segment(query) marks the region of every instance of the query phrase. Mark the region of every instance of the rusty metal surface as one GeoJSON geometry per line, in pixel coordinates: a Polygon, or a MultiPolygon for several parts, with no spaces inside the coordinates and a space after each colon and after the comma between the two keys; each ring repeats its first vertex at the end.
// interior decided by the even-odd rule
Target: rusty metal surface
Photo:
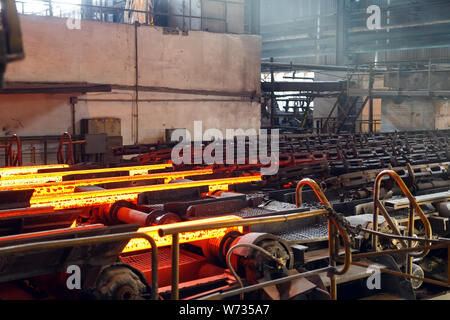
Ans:
{"type": "MultiPolygon", "coordinates": [[[[409,164],[414,166],[427,165],[431,163],[445,163],[450,161],[450,150],[449,141],[450,131],[434,131],[399,133],[354,134],[304,135],[281,135],[279,143],[279,164],[280,170],[276,176],[266,177],[266,184],[284,186],[306,176],[321,179],[359,172],[364,172],[391,167],[403,167],[409,164]]],[[[139,151],[140,155],[135,160],[143,164],[152,164],[170,160],[173,144],[130,146],[115,149],[116,155],[127,154],[139,151]]],[[[218,165],[211,166],[216,174],[232,174],[240,172],[258,171],[264,166],[259,163],[250,163],[248,156],[251,149],[248,142],[245,146],[246,158],[234,158],[234,164],[218,165]]],[[[208,165],[205,163],[195,165],[181,164],[175,167],[179,170],[208,165]]],[[[425,167],[418,170],[417,175],[426,175],[430,169],[425,167]]],[[[237,140],[224,142],[223,147],[231,145],[237,148],[237,140]]],[[[341,179],[348,179],[356,183],[357,177],[348,176],[341,179]]],[[[210,142],[203,142],[202,150],[208,146],[210,142]]],[[[196,157],[192,147],[191,161],[196,157]]],[[[359,174],[362,180],[367,180],[364,174],[359,174]]],[[[375,178],[372,173],[368,176],[375,178]]]]}

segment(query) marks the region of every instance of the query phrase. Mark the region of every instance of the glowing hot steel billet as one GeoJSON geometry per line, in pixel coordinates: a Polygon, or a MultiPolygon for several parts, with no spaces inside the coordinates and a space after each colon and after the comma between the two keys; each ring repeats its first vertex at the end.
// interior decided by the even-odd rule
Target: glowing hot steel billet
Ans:
{"type": "Polygon", "coordinates": [[[69,165],[65,164],[57,164],[53,165],[49,165],[33,166],[11,167],[0,168],[0,177],[4,178],[5,177],[21,175],[37,174],[39,170],[52,169],[62,169],[69,168],[69,165]]]}
{"type": "Polygon", "coordinates": [[[30,185],[24,185],[4,187],[0,187],[0,191],[14,190],[16,191],[34,189],[33,197],[37,197],[60,194],[73,193],[76,187],[85,186],[91,186],[110,183],[138,181],[157,179],[164,179],[164,183],[179,179],[183,179],[186,177],[206,175],[213,174],[212,169],[208,169],[204,170],[183,171],[177,172],[168,172],[134,176],[123,176],[104,178],[87,179],[70,181],[66,181],[58,183],[53,183],[30,185]]]}
{"type": "Polygon", "coordinates": [[[104,190],[58,195],[39,197],[33,197],[30,201],[31,208],[44,207],[52,207],[56,210],[87,207],[114,203],[121,200],[136,202],[139,194],[147,192],[158,191],[166,191],[206,186],[209,187],[210,192],[218,190],[228,191],[228,185],[239,184],[261,181],[261,175],[249,176],[234,178],[207,180],[179,183],[125,188],[108,190],[104,190]]]}
{"type": "Polygon", "coordinates": [[[49,183],[62,182],[64,176],[74,175],[102,173],[119,172],[129,171],[129,176],[144,175],[149,174],[149,171],[166,169],[168,168],[172,168],[172,164],[157,164],[159,165],[154,165],[130,167],[123,167],[85,170],[56,172],[48,173],[40,173],[24,175],[0,177],[0,187],[6,187],[28,185],[28,186],[33,185],[49,183]]]}
{"type": "MultiPolygon", "coordinates": [[[[238,227],[234,227],[211,230],[203,230],[192,232],[180,233],[179,238],[180,244],[185,243],[191,243],[197,241],[218,238],[225,236],[228,232],[234,231],[243,232],[243,227],[239,226],[238,227]]],[[[162,237],[158,235],[158,231],[161,226],[151,226],[153,227],[140,228],[137,232],[146,234],[152,237],[155,241],[158,247],[163,247],[172,245],[172,235],[162,237]]],[[[177,226],[185,226],[196,225],[200,222],[202,223],[225,222],[238,221],[243,219],[236,216],[223,216],[225,217],[220,217],[201,220],[182,222],[176,223],[177,226]]],[[[144,239],[131,239],[125,248],[123,249],[122,253],[127,253],[151,249],[150,243],[144,239]]],[[[174,225],[164,225],[166,228],[174,225]]]]}

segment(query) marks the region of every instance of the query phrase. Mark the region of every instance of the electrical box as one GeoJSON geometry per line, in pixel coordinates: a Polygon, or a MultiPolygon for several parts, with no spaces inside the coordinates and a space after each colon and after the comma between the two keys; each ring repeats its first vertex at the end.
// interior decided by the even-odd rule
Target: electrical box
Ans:
{"type": "Polygon", "coordinates": [[[115,118],[94,118],[90,119],[81,119],[81,135],[90,134],[106,134],[109,136],[121,136],[121,119],[115,118]]]}

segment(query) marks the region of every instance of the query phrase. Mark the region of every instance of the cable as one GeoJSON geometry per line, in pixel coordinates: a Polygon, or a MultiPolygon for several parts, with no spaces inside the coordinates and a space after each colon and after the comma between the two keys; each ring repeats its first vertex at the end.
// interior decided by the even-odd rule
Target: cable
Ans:
{"type": "MultiPolygon", "coordinates": [[[[238,283],[243,290],[244,287],[243,282],[239,276],[236,272],[231,264],[231,253],[236,249],[242,247],[249,247],[251,248],[259,251],[266,255],[267,257],[284,266],[285,266],[285,264],[282,259],[276,257],[266,250],[260,247],[253,244],[241,243],[243,244],[238,244],[229,249],[229,250],[226,257],[227,268],[228,267],[238,283]]],[[[240,300],[243,300],[243,293],[241,293],[240,296],[240,300]]]]}

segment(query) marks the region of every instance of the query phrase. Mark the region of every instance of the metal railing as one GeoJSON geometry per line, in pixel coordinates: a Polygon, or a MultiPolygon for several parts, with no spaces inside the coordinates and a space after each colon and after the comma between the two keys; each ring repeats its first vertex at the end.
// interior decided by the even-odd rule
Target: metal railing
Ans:
{"type": "Polygon", "coordinates": [[[221,23],[224,27],[222,32],[228,32],[228,24],[227,13],[229,4],[242,6],[244,11],[245,3],[231,0],[208,0],[208,2],[215,2],[223,4],[223,9],[219,12],[212,15],[203,15],[203,1],[200,1],[199,15],[194,13],[192,2],[193,0],[186,0],[181,3],[176,3],[172,0],[167,0],[162,10],[157,6],[152,5],[153,0],[146,0],[144,7],[139,9],[127,7],[126,1],[119,2],[119,5],[108,5],[108,0],[101,0],[95,1],[99,4],[74,3],[51,0],[17,0],[16,4],[18,12],[25,15],[34,15],[76,19],[118,23],[133,24],[137,21],[141,24],[168,27],[178,27],[184,31],[191,30],[204,30],[209,29],[204,26],[205,21],[215,21],[221,23]],[[197,22],[194,27],[192,22],[195,20],[197,22]],[[181,26],[178,24],[181,20],[181,26]],[[177,21],[170,21],[174,19],[177,21]]]}
{"type": "MultiPolygon", "coordinates": [[[[386,176],[390,176],[397,184],[408,199],[410,203],[409,209],[408,230],[408,237],[414,237],[414,211],[416,211],[424,226],[427,240],[432,238],[432,231],[430,222],[421,209],[416,200],[401,178],[395,171],[389,170],[384,170],[377,177],[374,184],[374,205],[373,228],[374,231],[378,231],[378,216],[380,211],[395,234],[400,236],[401,235],[400,231],[394,223],[392,219],[380,199],[380,192],[382,179],[386,176]]],[[[409,253],[407,259],[407,266],[408,274],[412,274],[412,263],[414,257],[425,257],[429,252],[428,248],[421,253],[409,253]]],[[[373,250],[378,251],[378,236],[374,233],[372,240],[372,246],[373,250]]],[[[412,248],[412,240],[402,241],[403,247],[412,248]]]]}
{"type": "MultiPolygon", "coordinates": [[[[384,268],[380,268],[380,272],[387,273],[392,275],[420,281],[448,288],[450,288],[450,239],[432,239],[432,231],[430,222],[401,178],[395,171],[389,170],[385,170],[380,173],[375,180],[374,187],[374,204],[373,229],[359,228],[359,231],[372,235],[372,252],[353,254],[354,259],[370,258],[388,255],[396,255],[402,253],[407,253],[406,268],[406,273],[396,271],[384,268]],[[380,199],[380,190],[382,179],[387,176],[393,178],[410,202],[408,222],[408,236],[403,236],[393,221],[380,199]],[[447,282],[444,282],[426,278],[414,276],[412,269],[413,258],[423,258],[433,249],[441,249],[447,247],[447,270],[447,282]],[[378,251],[378,238],[381,237],[399,241],[404,247],[400,249],[378,251]],[[414,237],[414,211],[417,212],[425,228],[425,238],[414,237]],[[378,232],[378,216],[380,211],[395,234],[390,234],[378,232]],[[413,241],[421,245],[414,248],[413,241]]],[[[371,267],[367,264],[353,261],[351,264],[363,267],[371,267]]]]}
{"type": "Polygon", "coordinates": [[[301,195],[303,187],[307,185],[311,187],[318,198],[327,210],[328,216],[329,261],[329,265],[332,269],[329,274],[330,280],[330,293],[331,299],[336,300],[337,298],[337,288],[336,275],[343,275],[348,272],[351,266],[352,260],[351,244],[349,236],[347,232],[334,216],[334,210],[319,185],[313,179],[304,179],[298,183],[296,190],[296,204],[299,208],[302,204],[302,199],[301,195]],[[339,255],[340,248],[339,247],[338,234],[342,237],[345,252],[344,265],[340,271],[336,270],[336,262],[339,255]]]}
{"type": "Polygon", "coordinates": [[[107,243],[115,241],[123,241],[130,240],[134,238],[139,238],[147,240],[150,244],[152,249],[151,252],[151,267],[152,271],[151,298],[153,300],[158,300],[159,296],[158,291],[158,248],[153,238],[144,233],[136,233],[124,233],[120,234],[96,236],[77,239],[58,240],[41,242],[26,244],[12,246],[0,248],[0,257],[6,255],[43,251],[47,250],[92,245],[103,243],[107,243]]]}
{"type": "MultiPolygon", "coordinates": [[[[299,182],[296,191],[296,203],[299,208],[302,203],[301,192],[305,186],[310,186],[325,208],[306,212],[225,222],[215,222],[205,223],[201,221],[195,224],[187,226],[179,225],[161,226],[158,232],[161,237],[172,236],[172,269],[171,298],[175,300],[179,300],[179,283],[180,233],[236,227],[244,227],[294,221],[300,219],[328,215],[329,261],[329,266],[322,268],[236,289],[221,293],[216,293],[200,298],[205,300],[225,299],[271,286],[323,273],[327,273],[330,280],[330,299],[337,299],[337,287],[336,276],[345,274],[349,269],[351,265],[369,267],[369,265],[353,260],[403,253],[408,253],[411,258],[419,252],[421,257],[432,249],[447,248],[448,254],[448,282],[444,282],[415,276],[410,273],[404,273],[392,270],[381,268],[380,272],[425,282],[445,287],[450,287],[450,239],[431,239],[432,234],[430,225],[417,203],[399,176],[392,171],[383,171],[377,178],[375,184],[375,200],[379,199],[379,188],[382,178],[388,175],[394,177],[410,201],[415,210],[417,210],[425,226],[427,238],[419,238],[413,237],[410,218],[409,229],[410,233],[407,237],[399,234],[389,234],[376,231],[378,223],[374,223],[374,229],[367,229],[350,227],[372,235],[376,249],[377,237],[382,237],[407,242],[408,246],[400,249],[379,251],[356,254],[351,253],[349,236],[347,230],[349,226],[344,224],[334,211],[322,190],[314,180],[304,179],[299,182]],[[339,234],[344,244],[345,254],[343,259],[339,258],[339,234]],[[414,247],[410,246],[413,241],[425,245],[414,247]],[[340,271],[336,269],[337,262],[344,264],[340,271]]],[[[113,235],[99,236],[85,238],[43,242],[0,248],[0,256],[21,253],[69,247],[90,245],[139,238],[145,239],[151,244],[152,274],[152,291],[151,298],[155,300],[159,299],[158,286],[158,249],[154,240],[149,235],[142,233],[125,233],[113,235]]],[[[376,208],[383,208],[380,201],[375,201],[376,208]]],[[[381,209],[382,213],[386,215],[388,222],[390,218],[385,210],[381,209]]],[[[373,219],[377,219],[376,212],[373,219]]]]}
{"type": "MultiPolygon", "coordinates": [[[[189,226],[182,226],[160,227],[159,232],[160,237],[172,235],[172,270],[171,299],[175,300],[179,300],[179,234],[185,232],[193,232],[203,230],[209,230],[240,226],[253,226],[291,221],[313,217],[328,214],[329,222],[330,265],[328,267],[278,279],[251,286],[246,287],[223,293],[218,293],[202,298],[208,300],[222,299],[252,291],[276,284],[288,282],[293,280],[318,274],[323,272],[327,272],[330,278],[331,286],[331,299],[337,299],[336,280],[336,275],[341,275],[346,273],[350,269],[351,257],[350,244],[348,235],[344,229],[334,218],[330,213],[332,209],[330,204],[316,182],[310,179],[304,179],[299,184],[297,190],[297,195],[305,185],[309,185],[315,192],[319,199],[326,208],[307,212],[296,213],[285,215],[256,218],[247,219],[239,221],[230,222],[208,223],[207,224],[199,222],[198,224],[189,226]],[[339,251],[339,244],[336,240],[338,232],[342,236],[346,253],[344,267],[340,270],[336,270],[336,262],[335,258],[339,251]]],[[[297,205],[301,204],[301,198],[297,196],[297,205]]]]}

